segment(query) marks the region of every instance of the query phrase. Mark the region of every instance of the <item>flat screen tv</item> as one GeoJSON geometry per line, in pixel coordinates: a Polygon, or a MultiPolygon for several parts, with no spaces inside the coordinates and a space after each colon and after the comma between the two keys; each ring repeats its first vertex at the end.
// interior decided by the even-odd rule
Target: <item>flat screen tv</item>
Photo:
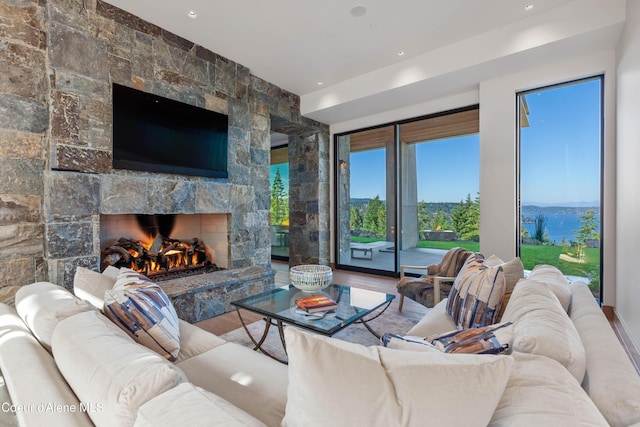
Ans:
{"type": "Polygon", "coordinates": [[[223,178],[228,178],[227,157],[228,131],[228,116],[117,84],[113,84],[113,168],[121,169],[223,178]]]}

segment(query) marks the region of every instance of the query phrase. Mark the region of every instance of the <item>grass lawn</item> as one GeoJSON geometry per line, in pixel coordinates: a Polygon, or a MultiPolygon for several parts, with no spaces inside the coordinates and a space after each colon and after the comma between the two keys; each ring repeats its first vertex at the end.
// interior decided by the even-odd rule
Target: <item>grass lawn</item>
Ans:
{"type": "MultiPolygon", "coordinates": [[[[542,264],[553,265],[557,267],[566,275],[586,277],[591,277],[591,281],[589,285],[592,291],[597,291],[599,284],[600,249],[596,248],[585,248],[582,262],[573,262],[570,260],[576,256],[571,252],[575,248],[569,248],[565,252],[562,246],[537,245],[521,245],[521,259],[526,270],[531,270],[535,265],[542,264]],[[560,257],[561,254],[565,254],[566,261],[560,257]]],[[[462,247],[470,251],[479,252],[479,242],[465,241],[454,241],[450,242],[432,241],[426,241],[422,240],[418,243],[420,248],[443,249],[447,250],[456,247],[462,247]]],[[[352,241],[360,243],[368,243],[383,240],[378,238],[352,237],[352,241]]],[[[484,254],[487,256],[491,254],[484,254]]]]}

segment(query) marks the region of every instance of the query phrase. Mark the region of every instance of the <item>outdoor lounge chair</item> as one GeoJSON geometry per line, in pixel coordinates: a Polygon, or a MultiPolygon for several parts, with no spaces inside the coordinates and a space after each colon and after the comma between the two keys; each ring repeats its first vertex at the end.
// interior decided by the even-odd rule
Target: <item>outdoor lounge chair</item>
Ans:
{"type": "Polygon", "coordinates": [[[427,266],[416,266],[402,265],[400,268],[400,279],[396,286],[399,294],[400,294],[399,311],[403,308],[404,297],[408,297],[425,306],[430,308],[434,306],[443,299],[447,297],[455,278],[461,269],[468,257],[472,252],[462,248],[457,247],[449,250],[444,256],[440,263],[427,266]],[[426,274],[419,277],[411,277],[405,276],[405,270],[427,270],[426,274]]]}

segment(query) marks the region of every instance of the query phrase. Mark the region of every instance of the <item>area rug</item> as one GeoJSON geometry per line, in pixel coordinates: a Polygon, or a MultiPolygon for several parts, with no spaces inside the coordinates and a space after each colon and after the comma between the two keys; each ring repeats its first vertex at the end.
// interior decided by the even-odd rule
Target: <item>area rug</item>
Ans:
{"type": "MultiPolygon", "coordinates": [[[[383,313],[377,318],[368,323],[374,331],[381,335],[388,333],[403,335],[408,331],[419,321],[422,316],[416,316],[416,313],[406,314],[397,310],[397,305],[393,304],[383,313]]],[[[379,340],[373,335],[361,324],[356,323],[347,327],[333,336],[333,338],[369,346],[380,344],[379,340]]],[[[276,326],[271,326],[267,337],[262,347],[270,354],[276,358],[282,360],[286,360],[286,356],[276,326]]],[[[244,328],[239,328],[220,336],[225,340],[236,343],[250,348],[254,347],[244,328]]],[[[265,322],[261,320],[248,325],[248,328],[256,340],[259,340],[263,333],[265,326],[265,322]]],[[[376,312],[367,317],[375,316],[376,312]]]]}

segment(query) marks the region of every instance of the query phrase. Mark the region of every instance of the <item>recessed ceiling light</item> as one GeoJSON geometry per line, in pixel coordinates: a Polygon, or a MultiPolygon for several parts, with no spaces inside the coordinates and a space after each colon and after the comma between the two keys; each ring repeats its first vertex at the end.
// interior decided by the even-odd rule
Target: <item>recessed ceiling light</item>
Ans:
{"type": "Polygon", "coordinates": [[[325,83],[321,81],[317,82],[318,87],[319,86],[321,86],[325,83]]]}
{"type": "Polygon", "coordinates": [[[524,7],[525,11],[533,10],[532,9],[534,8],[534,4],[528,4],[524,7]]]}
{"type": "Polygon", "coordinates": [[[405,52],[403,51],[398,51],[397,54],[397,56],[401,56],[405,55],[405,52]]]}
{"type": "Polygon", "coordinates": [[[367,14],[367,10],[366,6],[362,5],[356,5],[350,10],[350,14],[355,17],[361,17],[367,14]]]}
{"type": "Polygon", "coordinates": [[[197,13],[194,11],[189,11],[188,13],[188,17],[192,18],[193,19],[197,18],[197,13]]]}

